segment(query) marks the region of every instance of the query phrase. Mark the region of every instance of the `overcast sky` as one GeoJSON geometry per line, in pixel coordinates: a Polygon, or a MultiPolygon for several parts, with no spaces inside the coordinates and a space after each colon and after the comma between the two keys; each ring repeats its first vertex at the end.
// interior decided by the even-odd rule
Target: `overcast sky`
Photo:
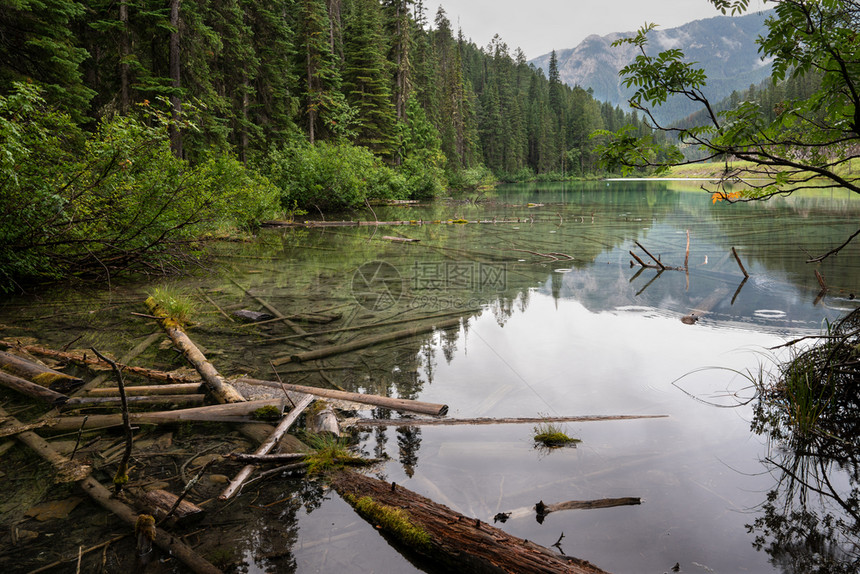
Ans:
{"type": "MultiPolygon", "coordinates": [[[[512,54],[517,47],[521,47],[529,60],[552,51],[575,47],[587,36],[593,34],[603,35],[613,32],[635,31],[647,21],[659,24],[661,28],[671,28],[694,20],[721,15],[707,0],[441,0],[425,1],[427,19],[432,23],[440,4],[444,7],[455,34],[460,24],[465,36],[480,46],[485,46],[497,32],[511,49],[512,54]]],[[[756,10],[762,6],[762,0],[751,0],[750,8],[756,10]]]]}

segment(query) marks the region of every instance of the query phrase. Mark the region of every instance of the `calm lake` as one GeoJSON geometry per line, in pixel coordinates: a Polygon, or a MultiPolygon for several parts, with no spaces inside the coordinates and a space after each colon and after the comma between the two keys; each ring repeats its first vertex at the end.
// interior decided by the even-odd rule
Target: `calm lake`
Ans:
{"type": "MultiPolygon", "coordinates": [[[[512,515],[497,528],[586,560],[612,573],[668,572],[677,562],[682,572],[781,572],[768,554],[753,547],[758,532],[748,532],[780,477],[763,461],[775,446],[750,430],[754,390],[748,377],[774,368],[781,351],[770,349],[791,339],[815,333],[857,306],[860,259],[856,243],[817,266],[804,261],[840,244],[857,229],[860,203],[841,189],[745,204],[715,203],[696,181],[606,181],[587,183],[504,185],[493,191],[429,205],[381,206],[349,216],[354,220],[415,221],[416,225],[263,229],[254,242],[218,244],[200,272],[170,281],[199,297],[199,326],[189,332],[223,374],[274,378],[272,361],[305,350],[407,327],[432,314],[438,322],[461,317],[459,326],[302,364],[286,363],[276,367],[284,381],[448,404],[450,418],[597,415],[666,415],[661,418],[565,423],[562,430],[581,441],[574,448],[536,449],[532,423],[477,426],[391,426],[358,432],[358,448],[368,456],[390,457],[371,472],[489,524],[499,512],[512,515]],[[334,331],[309,340],[280,322],[249,328],[228,321],[207,300],[226,310],[263,310],[260,298],[287,315],[313,313],[331,318],[327,324],[300,323],[307,332],[334,331]],[[538,523],[532,506],[552,502],[641,496],[642,505],[554,512],[538,523]],[[689,231],[689,270],[641,268],[629,252],[652,264],[637,242],[668,267],[683,267],[689,231]],[[731,252],[734,247],[750,276],[747,281],[731,252]],[[823,297],[815,269],[825,278],[829,289],[823,297]],[[680,320],[691,312],[701,319],[691,326],[680,320]],[[374,329],[373,322],[408,321],[374,329]]],[[[188,542],[230,549],[228,558],[243,572],[432,572],[402,556],[336,494],[299,477],[281,477],[247,487],[235,501],[209,515],[188,542]]],[[[7,298],[0,307],[3,337],[34,337],[51,348],[96,346],[120,356],[156,329],[150,321],[130,315],[157,284],[100,285],[83,294],[58,289],[32,297],[7,298]]],[[[92,529],[63,554],[53,547],[51,527],[21,526],[37,532],[22,572],[122,532],[120,524],[88,518],[85,501],[66,520],[88,521],[92,529]]],[[[170,368],[183,364],[168,347],[143,355],[136,364],[170,368]]],[[[45,487],[0,508],[9,513],[54,495],[45,487]]],[[[0,481],[3,491],[22,489],[8,468],[0,481]]],[[[25,469],[34,467],[16,448],[5,455],[25,469]]],[[[402,417],[377,408],[353,414],[364,417],[402,417]]],[[[12,405],[27,404],[4,390],[0,398],[12,405]]],[[[7,551],[0,560],[15,572],[18,564],[7,551]]],[[[232,476],[238,467],[233,463],[212,471],[232,476]]]]}

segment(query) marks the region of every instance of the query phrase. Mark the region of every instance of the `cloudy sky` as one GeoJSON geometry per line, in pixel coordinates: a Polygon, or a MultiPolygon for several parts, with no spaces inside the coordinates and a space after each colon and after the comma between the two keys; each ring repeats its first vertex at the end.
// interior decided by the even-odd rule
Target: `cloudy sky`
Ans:
{"type": "MultiPolygon", "coordinates": [[[[440,3],[444,8],[455,32],[459,25],[467,38],[471,38],[478,46],[485,46],[497,32],[513,51],[517,47],[521,47],[529,59],[557,50],[574,47],[590,34],[604,35],[613,32],[634,31],[646,22],[654,22],[667,29],[695,20],[720,15],[708,0],[442,0],[425,1],[427,17],[432,24],[440,3]]],[[[760,9],[763,0],[751,0],[750,9],[760,9]]]]}

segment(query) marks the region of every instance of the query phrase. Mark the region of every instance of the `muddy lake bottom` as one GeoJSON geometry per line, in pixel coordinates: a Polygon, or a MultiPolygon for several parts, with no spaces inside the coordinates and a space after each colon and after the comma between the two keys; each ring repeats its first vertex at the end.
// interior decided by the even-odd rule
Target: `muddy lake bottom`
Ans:
{"type": "MultiPolygon", "coordinates": [[[[447,404],[447,418],[662,415],[658,418],[562,423],[563,431],[582,442],[563,448],[537,448],[532,424],[382,427],[352,432],[356,452],[384,460],[366,471],[517,536],[618,573],[709,572],[781,572],[770,555],[753,547],[757,532],[749,531],[779,478],[765,461],[775,445],[751,430],[755,390],[749,377],[774,369],[783,354],[773,346],[813,333],[855,308],[854,291],[860,287],[860,260],[855,246],[816,267],[829,283],[824,296],[805,254],[825,251],[855,231],[860,203],[838,190],[744,205],[714,204],[698,183],[614,181],[572,185],[501,186],[477,202],[463,200],[385,207],[350,215],[350,220],[413,221],[411,225],[263,229],[253,242],[214,244],[200,271],[166,280],[115,283],[74,290],[60,287],[0,301],[0,336],[7,341],[31,341],[55,349],[98,349],[119,357],[159,328],[142,316],[146,295],[164,283],[190,294],[197,306],[189,334],[227,378],[242,375],[299,384],[447,404]],[[456,325],[312,361],[284,360],[301,353],[395,330],[453,319],[456,325]],[[641,505],[555,512],[538,522],[534,504],[639,496],[641,505]],[[229,318],[236,310],[268,311],[263,302],[292,318],[304,333],[278,320],[253,327],[229,318]],[[684,267],[688,230],[691,243],[686,271],[641,268],[628,252],[647,260],[636,241],[667,266],[684,267]],[[734,246],[750,276],[746,281],[730,250],[734,246]],[[692,312],[700,319],[690,326],[680,320],[692,312]],[[494,523],[499,512],[511,517],[494,523]]],[[[322,481],[283,474],[247,485],[235,499],[219,503],[217,495],[242,464],[217,460],[188,498],[206,510],[203,520],[173,530],[213,564],[233,572],[435,572],[434,566],[398,551],[322,481]]],[[[75,572],[78,547],[86,549],[128,533],[128,527],[93,504],[73,485],[55,485],[51,468],[19,444],[0,453],[0,566],[8,573],[29,572],[61,559],[74,559],[48,571],[75,572]]],[[[227,423],[140,426],[132,459],[131,488],[159,487],[175,493],[212,456],[256,447],[227,423]]],[[[103,484],[110,484],[122,435],[115,431],[81,436],[79,451],[103,484]]],[[[126,536],[83,556],[81,572],[126,572],[133,566],[133,536],[126,536]]],[[[188,365],[161,338],[131,363],[167,371],[188,365]]],[[[0,405],[22,421],[35,420],[47,410],[3,388],[0,405]]],[[[347,417],[407,419],[413,415],[367,407],[343,414],[347,417]]],[[[185,572],[182,566],[160,554],[147,572],[185,572]]],[[[69,453],[78,438],[76,433],[43,435],[69,453]]]]}

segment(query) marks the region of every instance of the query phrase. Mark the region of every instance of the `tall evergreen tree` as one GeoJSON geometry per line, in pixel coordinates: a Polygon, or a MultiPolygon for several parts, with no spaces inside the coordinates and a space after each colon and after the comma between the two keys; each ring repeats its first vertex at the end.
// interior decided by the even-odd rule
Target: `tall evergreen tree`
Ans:
{"type": "Polygon", "coordinates": [[[343,87],[347,101],[356,114],[355,142],[370,149],[376,154],[386,158],[393,158],[397,142],[395,127],[396,122],[390,87],[390,77],[387,70],[386,50],[383,38],[380,5],[377,0],[352,0],[345,28],[343,87]]]}

